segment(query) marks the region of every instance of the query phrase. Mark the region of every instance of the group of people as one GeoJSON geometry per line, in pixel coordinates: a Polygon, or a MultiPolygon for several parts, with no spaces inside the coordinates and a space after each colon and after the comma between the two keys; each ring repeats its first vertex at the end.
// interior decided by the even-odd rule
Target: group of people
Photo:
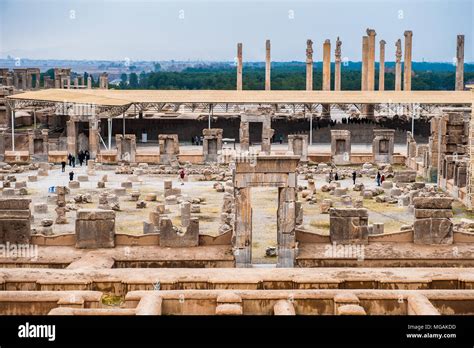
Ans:
{"type": "Polygon", "coordinates": [[[197,136],[193,136],[191,141],[192,143],[192,145],[203,145],[203,142],[204,138],[205,137],[201,136],[195,135],[197,136]]]}
{"type": "MultiPolygon", "coordinates": [[[[377,186],[380,186],[385,180],[385,176],[379,172],[377,172],[376,180],[377,184],[377,186]]],[[[329,183],[334,180],[338,182],[339,178],[337,171],[334,174],[332,169],[329,174],[329,183]]],[[[352,178],[354,186],[356,183],[357,173],[355,169],[352,173],[352,178]]]]}
{"type": "MultiPolygon", "coordinates": [[[[84,162],[86,163],[90,158],[90,154],[88,150],[85,151],[81,150],[78,154],[77,158],[81,167],[84,162]]],[[[75,168],[76,162],[76,157],[73,155],[69,153],[67,157],[68,165],[71,167],[75,168]]],[[[70,181],[74,181],[74,172],[71,170],[69,173],[69,177],[70,181]]],[[[65,172],[66,166],[66,161],[62,161],[61,164],[62,172],[65,172]]]]}

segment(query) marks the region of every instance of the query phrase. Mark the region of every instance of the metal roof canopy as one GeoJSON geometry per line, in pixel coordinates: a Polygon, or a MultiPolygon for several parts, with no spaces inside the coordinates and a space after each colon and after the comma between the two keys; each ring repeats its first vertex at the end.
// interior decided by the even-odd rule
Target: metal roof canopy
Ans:
{"type": "Polygon", "coordinates": [[[46,90],[33,91],[11,95],[6,97],[9,101],[45,103],[61,103],[88,104],[107,107],[123,107],[134,104],[175,103],[179,104],[186,103],[215,104],[219,103],[240,104],[345,104],[417,104],[450,105],[473,105],[474,93],[467,91],[306,91],[302,90],[290,91],[286,90],[258,91],[212,90],[116,90],[94,89],[79,90],[69,89],[44,89],[46,90]]]}

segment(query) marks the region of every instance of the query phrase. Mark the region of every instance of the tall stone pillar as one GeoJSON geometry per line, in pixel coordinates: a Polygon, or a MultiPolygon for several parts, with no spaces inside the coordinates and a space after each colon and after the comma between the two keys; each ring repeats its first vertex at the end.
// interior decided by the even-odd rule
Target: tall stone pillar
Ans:
{"type": "Polygon", "coordinates": [[[252,237],[251,230],[252,232],[252,213],[250,191],[250,187],[234,188],[235,206],[235,220],[233,240],[234,252],[236,263],[236,267],[251,267],[252,237]]]}
{"type": "Polygon", "coordinates": [[[323,45],[323,73],[322,90],[327,91],[331,89],[331,84],[330,86],[331,78],[331,63],[330,54],[331,56],[330,47],[331,49],[330,40],[326,39],[323,45]]]}
{"type": "Polygon", "coordinates": [[[404,90],[406,91],[410,91],[411,89],[412,67],[412,38],[413,34],[412,31],[406,31],[404,32],[405,40],[404,73],[404,90]]]}
{"type": "Polygon", "coordinates": [[[306,58],[306,90],[308,91],[312,91],[313,89],[313,50],[312,46],[313,42],[312,41],[308,39],[307,41],[306,58]]]}
{"type": "MultiPolygon", "coordinates": [[[[331,89],[331,49],[330,40],[326,39],[323,45],[323,62],[322,85],[322,91],[330,91],[331,89]]],[[[322,115],[330,118],[330,104],[322,104],[322,115]]]]}
{"type": "Polygon", "coordinates": [[[237,46],[237,84],[236,89],[238,90],[242,90],[242,72],[243,68],[242,57],[242,43],[238,43],[237,46]]]}
{"type": "Polygon", "coordinates": [[[375,40],[376,34],[375,30],[371,29],[367,29],[368,40],[368,44],[367,67],[367,90],[372,91],[375,89],[375,40]]]}
{"type": "Polygon", "coordinates": [[[91,159],[95,159],[99,151],[99,120],[92,120],[90,121],[89,122],[89,151],[91,159]]]}
{"type": "Polygon", "coordinates": [[[295,222],[296,218],[295,187],[285,187],[280,189],[279,187],[278,194],[277,227],[278,260],[277,267],[294,267],[295,251],[295,229],[296,225],[295,222]]]}
{"type": "Polygon", "coordinates": [[[249,136],[250,138],[249,129],[249,122],[241,119],[239,131],[239,136],[240,150],[243,151],[248,151],[249,149],[249,136]]]}
{"type": "Polygon", "coordinates": [[[265,76],[265,90],[271,90],[271,45],[270,40],[266,40],[266,57],[265,76]]]}
{"type": "Polygon", "coordinates": [[[378,86],[379,91],[384,91],[385,87],[385,47],[386,43],[384,40],[380,40],[380,52],[379,71],[379,88],[378,86]]]}
{"type": "Polygon", "coordinates": [[[262,137],[261,148],[262,152],[263,152],[269,155],[271,154],[271,140],[274,134],[274,130],[271,127],[271,115],[266,115],[265,114],[264,119],[262,126],[262,137]]]}
{"type": "Polygon", "coordinates": [[[456,64],[456,75],[455,90],[460,90],[460,91],[464,90],[464,35],[458,35],[457,38],[456,64]]]}
{"type": "Polygon", "coordinates": [[[77,136],[76,121],[72,118],[70,117],[66,124],[67,128],[67,150],[69,154],[75,155],[76,153],[77,146],[76,142],[77,140],[77,136]]]}
{"type": "Polygon", "coordinates": [[[367,90],[367,83],[368,63],[368,40],[369,42],[368,36],[363,36],[362,41],[362,57],[361,78],[361,89],[362,91],[367,90]]]}
{"type": "Polygon", "coordinates": [[[92,88],[92,80],[91,76],[88,76],[87,81],[87,88],[90,89],[92,88]]]}
{"type": "Polygon", "coordinates": [[[336,91],[340,91],[341,89],[341,49],[342,43],[339,39],[339,37],[338,36],[336,41],[335,56],[335,69],[334,86],[334,90],[336,91]]]}
{"type": "Polygon", "coordinates": [[[401,58],[402,54],[401,41],[402,40],[398,39],[395,44],[396,46],[396,56],[395,75],[395,90],[400,92],[401,88],[401,58]]]}

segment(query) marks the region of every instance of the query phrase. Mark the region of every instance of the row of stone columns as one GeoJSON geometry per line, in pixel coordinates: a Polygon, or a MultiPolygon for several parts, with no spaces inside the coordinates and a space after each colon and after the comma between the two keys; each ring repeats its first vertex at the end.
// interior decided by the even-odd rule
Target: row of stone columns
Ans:
{"type": "MultiPolygon", "coordinates": [[[[362,37],[362,59],[361,90],[371,91],[375,90],[375,59],[376,33],[374,29],[367,29],[367,35],[362,37]]],[[[412,39],[413,35],[412,31],[405,31],[404,56],[403,89],[407,91],[411,90],[412,70],[412,39]]],[[[455,86],[456,90],[464,90],[464,35],[458,35],[457,40],[456,63],[456,82],[455,86]]],[[[327,91],[331,89],[331,47],[330,40],[326,39],[323,45],[323,67],[322,90],[327,91]]],[[[307,39],[306,58],[306,91],[313,91],[313,42],[307,39]]],[[[399,38],[395,44],[396,48],[395,59],[395,90],[398,91],[402,90],[402,44],[399,38]]],[[[334,90],[338,91],[341,90],[341,49],[342,43],[338,37],[336,42],[335,57],[335,75],[334,90]]],[[[378,89],[381,91],[385,90],[385,49],[386,41],[380,40],[379,81],[378,89]]],[[[265,81],[265,90],[271,90],[271,45],[270,40],[266,40],[265,81]]],[[[242,69],[243,65],[242,54],[242,43],[238,43],[237,48],[237,90],[242,90],[242,69]]]]}

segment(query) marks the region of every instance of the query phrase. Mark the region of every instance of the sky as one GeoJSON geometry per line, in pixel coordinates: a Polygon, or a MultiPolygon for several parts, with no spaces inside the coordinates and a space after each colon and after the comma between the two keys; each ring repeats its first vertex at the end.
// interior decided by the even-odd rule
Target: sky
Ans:
{"type": "Polygon", "coordinates": [[[456,35],[465,34],[465,62],[474,61],[474,0],[291,0],[187,0],[0,0],[0,57],[4,59],[8,55],[22,59],[70,59],[135,61],[140,60],[160,61],[165,60],[235,61],[237,42],[243,42],[243,61],[265,61],[265,40],[270,38],[272,47],[272,61],[305,61],[306,39],[313,40],[314,61],[322,60],[322,45],[325,39],[331,39],[333,55],[336,38],[339,36],[342,42],[342,58],[351,61],[361,61],[362,37],[368,27],[377,31],[377,43],[383,38],[386,42],[386,61],[393,61],[395,54],[395,40],[402,38],[405,30],[413,30],[413,61],[452,62],[456,52],[456,35]]]}

